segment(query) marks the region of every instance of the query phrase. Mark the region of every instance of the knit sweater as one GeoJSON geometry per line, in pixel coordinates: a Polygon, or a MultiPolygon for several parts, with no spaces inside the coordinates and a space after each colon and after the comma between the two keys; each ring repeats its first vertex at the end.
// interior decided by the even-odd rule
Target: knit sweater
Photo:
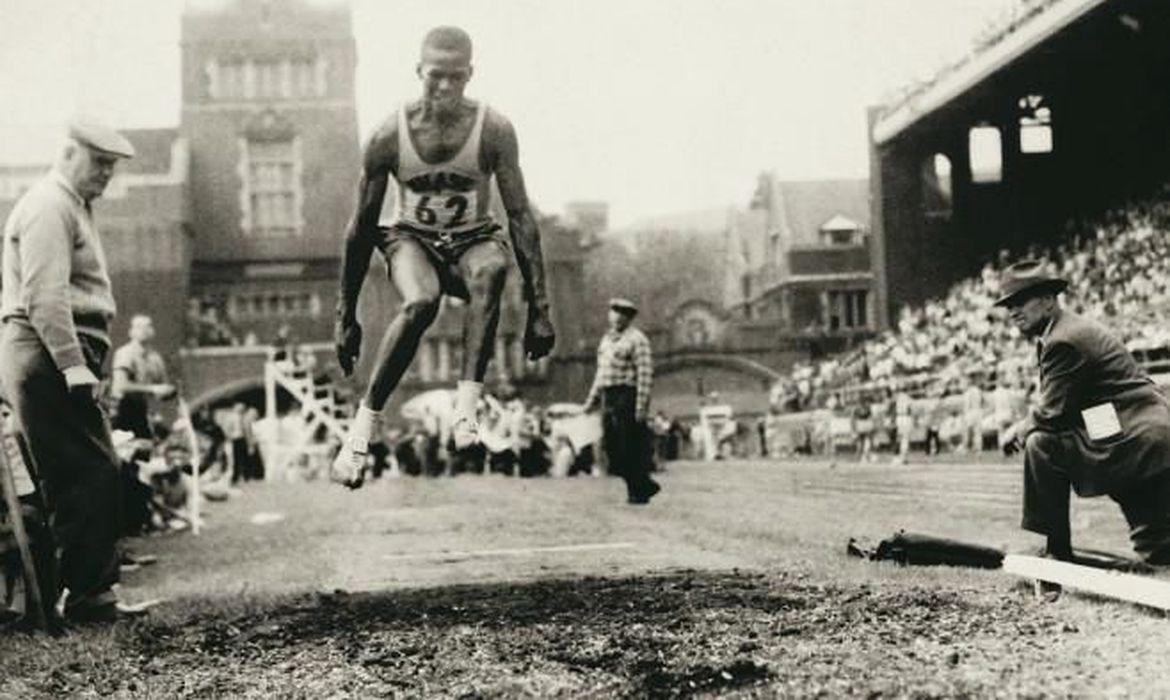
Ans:
{"type": "Polygon", "coordinates": [[[83,333],[109,343],[107,327],[116,310],[105,257],[89,206],[61,174],[53,169],[20,198],[5,224],[0,252],[0,319],[28,323],[36,331],[60,370],[86,364],[77,334],[83,333]]]}

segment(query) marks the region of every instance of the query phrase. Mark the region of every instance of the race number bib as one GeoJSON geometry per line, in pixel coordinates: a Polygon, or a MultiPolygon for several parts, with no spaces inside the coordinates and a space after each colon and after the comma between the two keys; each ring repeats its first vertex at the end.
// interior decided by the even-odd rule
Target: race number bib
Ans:
{"type": "Polygon", "coordinates": [[[402,220],[422,228],[437,230],[457,230],[475,221],[478,204],[478,192],[474,189],[463,192],[447,192],[420,194],[406,188],[403,203],[402,220]]]}
{"type": "Polygon", "coordinates": [[[1100,440],[1112,437],[1122,432],[1122,427],[1116,410],[1111,403],[1106,403],[1091,407],[1082,411],[1082,415],[1088,435],[1091,440],[1100,440]]]}

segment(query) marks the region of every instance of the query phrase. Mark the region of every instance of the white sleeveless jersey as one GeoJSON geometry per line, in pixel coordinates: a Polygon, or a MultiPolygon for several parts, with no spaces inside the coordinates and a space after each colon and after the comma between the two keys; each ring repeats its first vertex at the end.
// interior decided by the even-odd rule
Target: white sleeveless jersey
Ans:
{"type": "Polygon", "coordinates": [[[491,175],[482,171],[479,161],[486,105],[480,102],[472,130],[459,152],[451,160],[430,165],[421,159],[410,135],[405,106],[398,111],[398,196],[394,223],[442,235],[459,234],[482,228],[493,221],[490,213],[491,175]]]}

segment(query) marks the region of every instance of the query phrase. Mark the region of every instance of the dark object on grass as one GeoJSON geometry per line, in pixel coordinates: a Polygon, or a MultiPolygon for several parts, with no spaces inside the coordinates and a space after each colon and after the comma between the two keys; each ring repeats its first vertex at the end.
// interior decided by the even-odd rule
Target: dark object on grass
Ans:
{"type": "Polygon", "coordinates": [[[998,549],[941,537],[899,531],[891,537],[881,541],[875,549],[864,548],[851,538],[847,546],[847,552],[852,555],[877,561],[894,561],[903,565],[917,565],[922,566],[943,565],[993,569],[1002,567],[1004,552],[998,549]]]}
{"type": "MultiPolygon", "coordinates": [[[[874,548],[863,545],[853,537],[847,542],[847,551],[849,555],[876,561],[893,561],[899,564],[920,566],[943,565],[990,569],[1001,569],[1005,552],[995,548],[929,535],[910,533],[900,530],[891,537],[883,540],[874,548]]],[[[1139,574],[1152,573],[1156,568],[1137,560],[1098,550],[1074,548],[1070,562],[1088,567],[1139,574]]]]}

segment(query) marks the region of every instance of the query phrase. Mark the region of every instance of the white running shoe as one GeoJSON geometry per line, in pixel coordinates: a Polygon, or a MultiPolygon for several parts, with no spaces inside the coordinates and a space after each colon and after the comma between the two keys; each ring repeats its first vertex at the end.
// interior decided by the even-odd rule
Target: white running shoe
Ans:
{"type": "Polygon", "coordinates": [[[479,440],[478,425],[475,419],[469,416],[459,416],[454,419],[452,426],[452,437],[455,450],[463,450],[469,448],[479,440]]]}
{"type": "Polygon", "coordinates": [[[365,475],[367,459],[369,453],[368,442],[350,436],[342,444],[331,466],[330,475],[331,480],[353,489],[359,488],[363,484],[365,475]]]}

